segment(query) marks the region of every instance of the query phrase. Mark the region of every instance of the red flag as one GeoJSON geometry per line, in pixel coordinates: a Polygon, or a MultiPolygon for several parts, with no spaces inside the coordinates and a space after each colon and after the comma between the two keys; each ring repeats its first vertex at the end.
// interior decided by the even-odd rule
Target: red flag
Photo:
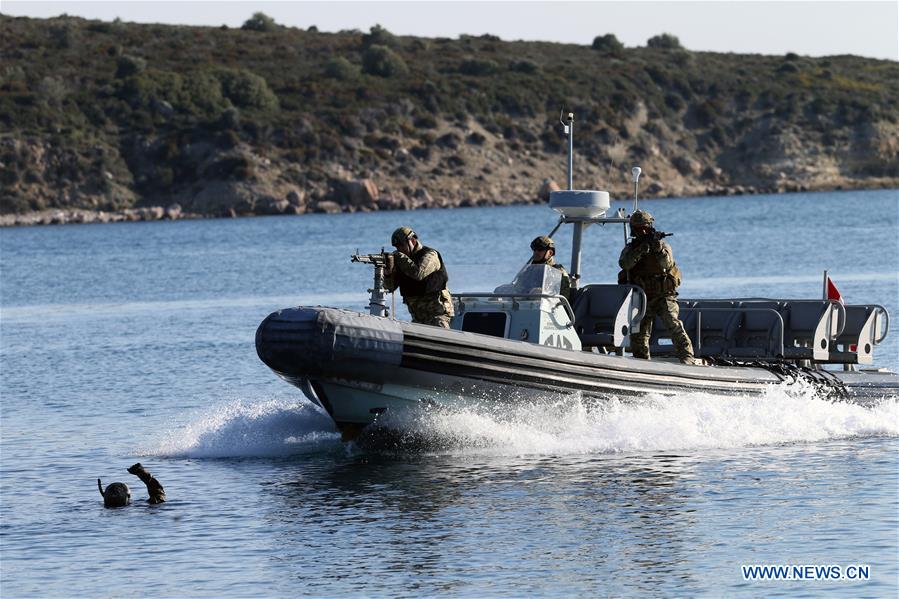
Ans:
{"type": "Polygon", "coordinates": [[[843,300],[839,291],[834,284],[831,278],[828,275],[827,280],[827,300],[835,300],[843,304],[844,304],[843,300]]]}
{"type": "MultiPolygon", "coordinates": [[[[827,295],[826,299],[830,300],[834,300],[844,305],[845,305],[840,293],[833,282],[828,275],[826,278],[826,285],[827,295]]],[[[848,348],[850,352],[857,351],[857,346],[854,344],[850,344],[848,348]]]]}

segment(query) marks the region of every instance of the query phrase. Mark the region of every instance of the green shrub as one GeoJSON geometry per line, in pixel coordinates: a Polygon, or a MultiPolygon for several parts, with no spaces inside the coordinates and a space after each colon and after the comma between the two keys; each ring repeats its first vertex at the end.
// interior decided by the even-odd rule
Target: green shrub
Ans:
{"type": "Polygon", "coordinates": [[[49,31],[49,35],[55,47],[59,49],[68,49],[73,47],[77,41],[77,37],[75,29],[73,25],[69,23],[63,23],[50,26],[49,31]]]}
{"type": "Polygon", "coordinates": [[[677,37],[668,33],[664,33],[648,38],[647,47],[657,49],[670,50],[683,49],[682,45],[677,37]]]}
{"type": "Polygon", "coordinates": [[[192,113],[208,116],[217,115],[227,107],[228,103],[222,93],[222,84],[212,72],[202,71],[186,75],[184,82],[184,89],[190,104],[186,108],[192,113]]]}
{"type": "Polygon", "coordinates": [[[330,59],[325,65],[324,70],[325,75],[330,78],[342,81],[356,79],[360,74],[360,67],[352,63],[347,59],[341,56],[330,59]]]}
{"type": "Polygon", "coordinates": [[[540,68],[538,64],[530,60],[525,59],[512,62],[510,65],[510,71],[528,74],[534,74],[539,72],[540,68]]]}
{"type": "Polygon", "coordinates": [[[362,68],[365,73],[382,77],[392,77],[408,74],[408,67],[401,57],[395,53],[388,47],[380,45],[372,45],[363,53],[362,60],[362,68]]]}
{"type": "Polygon", "coordinates": [[[623,55],[624,50],[624,46],[617,38],[614,34],[609,33],[602,36],[595,37],[592,43],[592,49],[596,50],[604,54],[619,56],[623,55]]]}
{"type": "Polygon", "coordinates": [[[281,28],[274,20],[274,19],[261,12],[255,12],[241,27],[241,29],[250,31],[269,32],[275,31],[281,28]]]}
{"type": "Polygon", "coordinates": [[[378,24],[376,24],[370,28],[370,33],[362,35],[362,44],[365,49],[375,45],[390,47],[396,47],[398,41],[395,35],[378,24]]]}
{"type": "Polygon", "coordinates": [[[38,86],[38,96],[41,101],[50,106],[60,106],[69,92],[68,87],[60,77],[43,77],[38,86]]]}
{"type": "Polygon", "coordinates": [[[147,63],[143,58],[129,55],[121,55],[117,61],[117,69],[115,75],[116,78],[122,79],[142,72],[146,69],[147,63]]]}
{"type": "Polygon", "coordinates": [[[495,74],[499,69],[499,65],[495,61],[488,59],[469,58],[463,61],[459,67],[459,72],[463,74],[475,76],[483,76],[495,74]]]}
{"type": "Polygon", "coordinates": [[[436,118],[432,115],[428,114],[424,114],[415,118],[413,122],[414,127],[421,129],[436,129],[438,125],[436,118]]]}
{"type": "Polygon", "coordinates": [[[218,69],[215,73],[215,77],[221,82],[222,94],[238,107],[265,110],[272,110],[278,108],[278,99],[270,89],[264,78],[244,69],[218,69]]]}

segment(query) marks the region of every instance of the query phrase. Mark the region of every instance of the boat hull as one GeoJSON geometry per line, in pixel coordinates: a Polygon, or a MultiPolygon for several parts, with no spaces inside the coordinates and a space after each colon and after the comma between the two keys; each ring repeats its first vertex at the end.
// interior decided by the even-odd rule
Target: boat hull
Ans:
{"type": "MultiPolygon", "coordinates": [[[[400,413],[426,406],[457,407],[475,404],[531,401],[559,394],[580,393],[584,398],[625,398],[652,394],[662,396],[688,392],[749,396],[760,395],[770,386],[791,378],[762,367],[732,366],[692,366],[676,363],[575,351],[377,317],[339,309],[297,307],[272,313],[258,328],[256,342],[258,356],[281,377],[303,390],[307,397],[325,409],[342,430],[352,432],[372,422],[385,412],[400,413]]],[[[862,402],[899,396],[899,377],[889,372],[811,373],[807,375],[830,390],[862,402]]]]}

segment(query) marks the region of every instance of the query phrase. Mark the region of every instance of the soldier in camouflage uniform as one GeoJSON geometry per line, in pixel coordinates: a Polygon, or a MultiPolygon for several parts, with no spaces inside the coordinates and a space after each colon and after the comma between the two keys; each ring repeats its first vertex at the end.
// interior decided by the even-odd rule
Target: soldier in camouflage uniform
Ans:
{"type": "Polygon", "coordinates": [[[448,276],[442,257],[436,250],[423,246],[418,240],[416,233],[410,227],[401,227],[392,232],[391,243],[397,248],[388,258],[385,285],[389,291],[399,289],[411,315],[413,322],[446,328],[450,328],[450,320],[454,313],[451,295],[447,288],[448,276]]]}
{"type": "Polygon", "coordinates": [[[647,211],[636,210],[630,219],[632,241],[626,245],[618,260],[627,281],[642,288],[647,298],[646,313],[640,324],[639,331],[630,335],[630,347],[634,357],[649,359],[649,344],[654,317],[659,315],[667,328],[679,359],[686,364],[701,364],[694,359],[692,343],[678,317],[679,307],[676,300],[678,287],[681,281],[680,271],[676,265],[670,245],[657,236],[653,226],[654,219],[647,211]]]}
{"type": "Polygon", "coordinates": [[[570,277],[563,266],[554,262],[555,249],[553,240],[547,236],[541,236],[536,238],[531,242],[530,247],[533,252],[530,264],[551,266],[559,271],[562,277],[560,290],[560,294],[570,301],[571,282],[570,277]]]}

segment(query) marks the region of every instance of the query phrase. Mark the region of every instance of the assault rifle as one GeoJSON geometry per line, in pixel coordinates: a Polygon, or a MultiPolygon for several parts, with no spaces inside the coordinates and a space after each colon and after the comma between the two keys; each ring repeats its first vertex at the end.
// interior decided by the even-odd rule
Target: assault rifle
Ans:
{"type": "MultiPolygon", "coordinates": [[[[651,228],[649,234],[644,237],[649,237],[653,241],[658,241],[663,239],[666,237],[671,236],[674,234],[660,231],[651,228]]],[[[639,239],[643,239],[642,237],[639,239]]]]}
{"type": "Polygon", "coordinates": [[[645,241],[659,241],[674,234],[660,231],[651,228],[648,234],[638,237],[633,237],[631,243],[639,244],[645,241]]]}
{"type": "Polygon", "coordinates": [[[381,253],[371,254],[359,254],[358,249],[356,254],[351,255],[351,262],[370,264],[374,266],[374,271],[373,288],[367,290],[370,294],[369,310],[371,315],[386,317],[391,313],[386,304],[385,271],[392,260],[388,259],[393,257],[382,248],[381,253]]]}

